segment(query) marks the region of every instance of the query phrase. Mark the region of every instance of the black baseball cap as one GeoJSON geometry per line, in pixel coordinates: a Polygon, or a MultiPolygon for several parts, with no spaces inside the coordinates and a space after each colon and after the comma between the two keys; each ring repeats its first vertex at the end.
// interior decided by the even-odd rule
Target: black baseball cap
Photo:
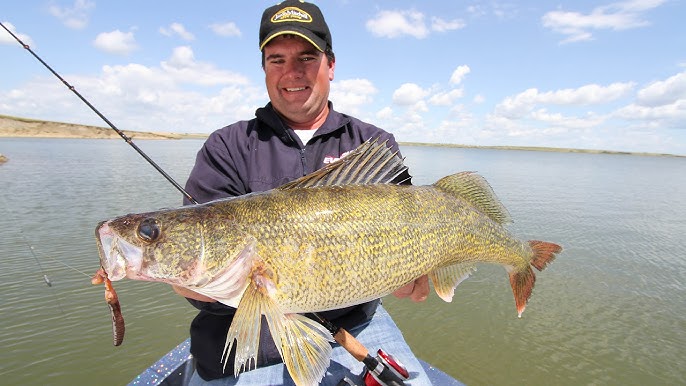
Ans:
{"type": "Polygon", "coordinates": [[[324,52],[327,48],[332,48],[332,41],[329,29],[320,10],[316,5],[299,0],[286,0],[265,10],[262,16],[259,34],[260,50],[263,50],[264,46],[276,36],[287,34],[293,34],[302,37],[312,44],[318,50],[324,52]]]}

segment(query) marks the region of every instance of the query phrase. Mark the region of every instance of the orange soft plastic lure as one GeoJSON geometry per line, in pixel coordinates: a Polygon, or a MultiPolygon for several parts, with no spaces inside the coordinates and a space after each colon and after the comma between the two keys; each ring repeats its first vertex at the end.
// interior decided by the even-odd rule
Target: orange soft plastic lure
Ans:
{"type": "Polygon", "coordinates": [[[113,342],[114,346],[118,346],[122,344],[125,331],[125,325],[119,302],[118,297],[113,287],[104,270],[101,268],[96,272],[91,281],[93,285],[105,284],[105,299],[110,309],[112,319],[113,337],[113,342]]]}

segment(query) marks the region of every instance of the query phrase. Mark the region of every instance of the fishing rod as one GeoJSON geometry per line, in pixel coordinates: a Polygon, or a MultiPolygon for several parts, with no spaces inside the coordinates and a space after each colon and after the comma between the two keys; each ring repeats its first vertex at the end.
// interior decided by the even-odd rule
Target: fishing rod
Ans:
{"type": "MultiPolygon", "coordinates": [[[[403,379],[407,379],[409,375],[403,365],[395,360],[392,356],[384,354],[382,350],[378,351],[379,356],[373,358],[364,345],[347,331],[341,327],[335,325],[317,313],[311,313],[319,322],[327,328],[337,342],[368,369],[370,373],[378,376],[377,380],[389,385],[403,385],[403,379]],[[400,372],[401,377],[396,376],[400,372]]],[[[16,35],[0,22],[0,26],[4,29],[25,49],[45,67],[94,112],[127,143],[133,148],[151,165],[160,173],[194,205],[200,203],[191,195],[134,143],[132,139],[119,129],[85,98],[78,91],[53,69],[16,35]]],[[[109,293],[116,298],[113,289],[109,288],[109,293]]],[[[93,279],[95,283],[106,278],[93,279]]],[[[118,338],[115,333],[115,340],[118,338]]],[[[108,299],[108,304],[112,305],[108,299]]],[[[117,317],[121,316],[120,312],[117,317]]]]}
{"type": "Polygon", "coordinates": [[[41,63],[70,90],[95,113],[128,144],[135,150],[152,166],[161,174],[177,189],[194,204],[199,204],[196,200],[179,184],[158,165],[134,143],[132,139],[126,135],[123,131],[119,129],[106,117],[84,97],[78,92],[74,86],[70,84],[54,70],[31,49],[29,45],[24,43],[21,39],[5,26],[4,24],[0,23],[0,26],[4,29],[25,49],[41,63]]]}

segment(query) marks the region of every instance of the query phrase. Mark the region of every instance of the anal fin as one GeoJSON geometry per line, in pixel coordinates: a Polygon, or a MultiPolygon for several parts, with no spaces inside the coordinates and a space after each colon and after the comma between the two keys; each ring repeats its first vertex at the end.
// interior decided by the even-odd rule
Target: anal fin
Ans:
{"type": "Polygon", "coordinates": [[[457,286],[471,275],[476,269],[473,263],[460,263],[439,268],[429,273],[429,276],[436,292],[440,298],[447,302],[451,302],[454,295],[454,291],[457,286]]]}

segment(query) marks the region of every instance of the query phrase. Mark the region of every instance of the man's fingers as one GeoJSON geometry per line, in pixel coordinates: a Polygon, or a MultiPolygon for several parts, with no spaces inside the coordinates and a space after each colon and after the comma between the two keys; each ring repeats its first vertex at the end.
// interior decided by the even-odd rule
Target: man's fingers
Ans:
{"type": "Polygon", "coordinates": [[[428,276],[425,275],[412,282],[398,289],[393,293],[396,297],[401,298],[405,298],[409,297],[412,301],[419,302],[426,300],[428,296],[430,291],[429,282],[428,276]]]}
{"type": "Polygon", "coordinates": [[[417,302],[421,302],[426,300],[428,296],[430,291],[429,282],[428,276],[425,275],[415,280],[413,290],[410,295],[411,300],[417,302]]]}

